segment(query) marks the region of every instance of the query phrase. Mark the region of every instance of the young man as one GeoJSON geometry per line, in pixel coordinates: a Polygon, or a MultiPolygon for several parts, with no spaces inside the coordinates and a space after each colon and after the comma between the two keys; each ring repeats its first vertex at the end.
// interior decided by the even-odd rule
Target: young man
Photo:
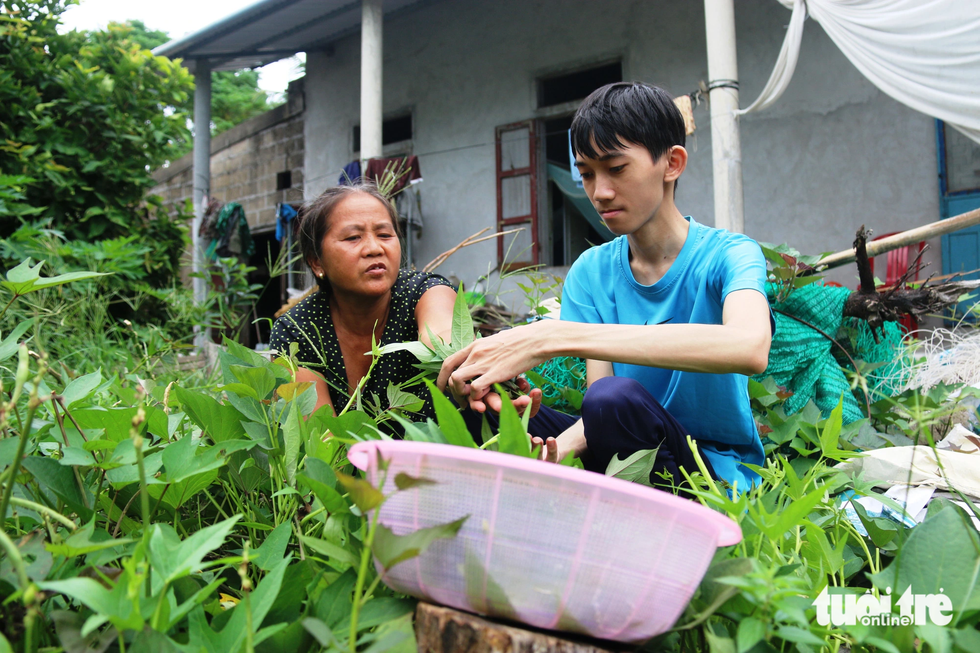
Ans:
{"type": "Polygon", "coordinates": [[[439,377],[440,388],[449,383],[456,394],[469,396],[470,406],[478,411],[499,407],[487,394],[493,383],[509,379],[557,355],[587,358],[587,389],[580,420],[549,411],[535,416],[531,432],[549,460],[557,461],[570,451],[584,458],[587,468],[602,472],[613,455],[660,447],[654,473],[671,475],[675,484],[683,482],[678,469],[697,470],[685,436],[691,434],[714,476],[745,489],[758,476],[739,463],[764,464],[764,455],[749,404],[746,376],[766,369],[773,323],[764,291],[766,265],[759,245],[745,236],[703,226],[680,212],[674,204],[674,189],[687,164],[683,118],[668,94],[661,89],[637,83],[616,83],[596,90],[581,105],[572,123],[572,145],[587,195],[616,239],[586,251],[572,266],[565,280],[560,321],[544,320],[481,339],[446,360],[439,377]]]}

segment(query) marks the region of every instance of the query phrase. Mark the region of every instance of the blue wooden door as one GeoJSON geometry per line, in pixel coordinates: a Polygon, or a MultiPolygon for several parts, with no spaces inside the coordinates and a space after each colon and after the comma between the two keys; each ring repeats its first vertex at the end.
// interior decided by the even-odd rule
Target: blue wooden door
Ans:
{"type": "MultiPolygon", "coordinates": [[[[937,119],[937,137],[939,168],[941,219],[950,218],[980,207],[980,145],[937,119]]],[[[943,274],[964,273],[963,279],[980,279],[980,226],[974,226],[942,236],[943,274]]],[[[977,301],[976,297],[960,303],[957,312],[961,315],[977,301]]]]}

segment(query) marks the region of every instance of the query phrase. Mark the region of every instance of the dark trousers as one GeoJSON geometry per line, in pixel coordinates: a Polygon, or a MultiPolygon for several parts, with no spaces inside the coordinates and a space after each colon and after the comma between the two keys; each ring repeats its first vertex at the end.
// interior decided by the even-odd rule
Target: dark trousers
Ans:
{"type": "MultiPolygon", "coordinates": [[[[612,376],[600,379],[593,383],[584,396],[581,414],[588,449],[582,460],[586,469],[603,474],[615,454],[624,459],[637,451],[659,448],[650,480],[653,485],[671,485],[663,478],[668,475],[676,486],[686,485],[678,467],[683,467],[690,475],[699,469],[685,437],[690,433],[636,380],[612,376]]],[[[542,406],[537,414],[529,423],[529,433],[540,438],[556,437],[575,423],[579,418],[542,406]]],[[[482,416],[466,409],[462,414],[472,435],[480,442],[482,416]]],[[[498,422],[495,414],[487,413],[489,424],[496,430],[498,422]]],[[[712,478],[716,476],[707,458],[702,455],[702,459],[712,478]]]]}

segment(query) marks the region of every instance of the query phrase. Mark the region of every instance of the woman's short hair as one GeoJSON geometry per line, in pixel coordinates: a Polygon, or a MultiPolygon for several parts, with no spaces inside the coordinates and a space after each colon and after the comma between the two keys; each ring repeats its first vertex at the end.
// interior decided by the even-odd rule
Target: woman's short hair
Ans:
{"type": "MultiPolygon", "coordinates": [[[[330,217],[339,203],[355,193],[362,193],[377,199],[385,209],[390,217],[396,234],[401,236],[397,211],[391,200],[381,193],[376,183],[360,177],[350,185],[337,186],[329,188],[316,198],[304,204],[299,211],[298,237],[300,249],[303,258],[310,267],[320,258],[323,240],[329,228],[330,217]]],[[[330,292],[330,281],[324,276],[314,278],[321,291],[330,292]]]]}

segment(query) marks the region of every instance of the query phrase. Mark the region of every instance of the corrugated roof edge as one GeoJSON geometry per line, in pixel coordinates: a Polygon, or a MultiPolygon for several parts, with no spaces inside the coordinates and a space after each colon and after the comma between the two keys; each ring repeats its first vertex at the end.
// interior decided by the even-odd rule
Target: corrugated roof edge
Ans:
{"type": "Polygon", "coordinates": [[[176,39],[156,47],[152,51],[154,55],[166,56],[170,58],[185,57],[187,52],[196,45],[215,38],[255,19],[282,7],[292,4],[300,0],[260,0],[248,6],[229,16],[198,31],[181,38],[176,39]]]}

